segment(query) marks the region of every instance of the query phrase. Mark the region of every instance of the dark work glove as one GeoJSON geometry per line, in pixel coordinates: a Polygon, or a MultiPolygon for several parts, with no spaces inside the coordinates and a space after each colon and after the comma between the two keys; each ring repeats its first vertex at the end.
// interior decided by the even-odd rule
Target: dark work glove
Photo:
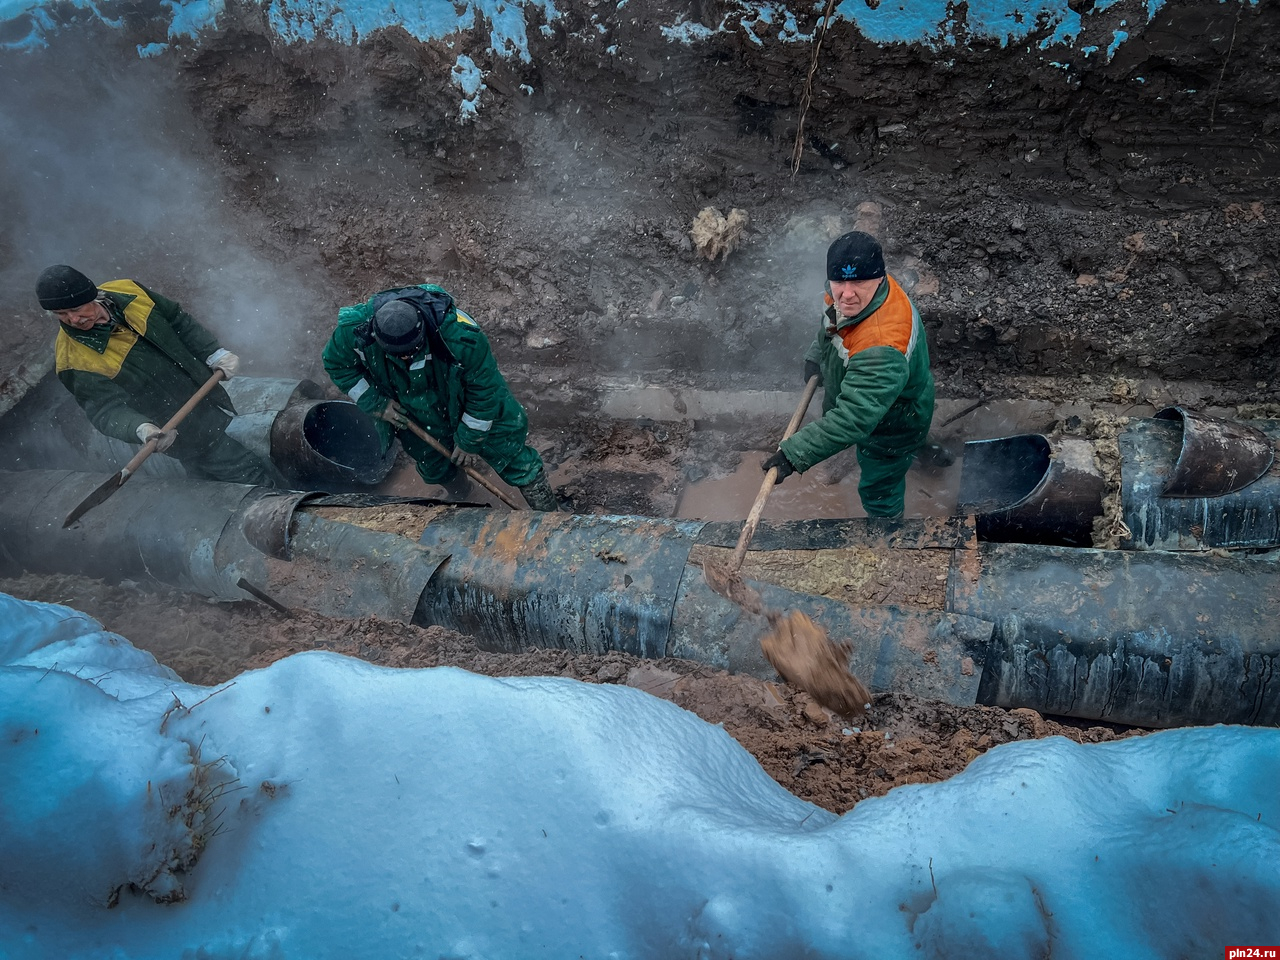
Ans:
{"type": "Polygon", "coordinates": [[[762,470],[767,472],[772,468],[777,468],[777,475],[776,482],[780,483],[787,477],[796,471],[794,466],[780,449],[773,456],[762,463],[762,470]]]}
{"type": "Polygon", "coordinates": [[[819,364],[810,360],[804,360],[804,383],[808,383],[810,379],[817,377],[818,385],[821,386],[823,382],[819,364]]]}
{"type": "Polygon", "coordinates": [[[379,415],[381,419],[391,424],[398,429],[406,429],[408,421],[407,417],[403,409],[395,399],[389,399],[379,415]]]}

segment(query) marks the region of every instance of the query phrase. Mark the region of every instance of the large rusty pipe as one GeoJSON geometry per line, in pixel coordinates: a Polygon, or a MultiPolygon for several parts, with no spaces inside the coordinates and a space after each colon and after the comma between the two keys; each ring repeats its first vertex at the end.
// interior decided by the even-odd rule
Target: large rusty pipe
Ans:
{"type": "Polygon", "coordinates": [[[1280,552],[1228,558],[1188,554],[1063,548],[1018,544],[980,544],[975,555],[952,567],[948,588],[948,608],[997,623],[997,635],[986,664],[980,702],[1008,707],[1029,706],[1046,713],[1151,727],[1217,723],[1280,725],[1280,680],[1276,679],[1280,650],[1280,552]]]}
{"type": "MultiPolygon", "coordinates": [[[[298,486],[324,484],[347,489],[372,486],[384,480],[394,466],[395,446],[383,451],[373,420],[347,399],[328,399],[322,387],[306,379],[236,377],[224,384],[238,413],[227,426],[227,433],[262,458],[272,461],[289,482],[298,486]]],[[[139,446],[106,436],[94,429],[69,393],[52,377],[30,392],[0,427],[0,459],[22,469],[114,472],[137,452],[139,446]]],[[[182,478],[186,475],[179,461],[163,455],[148,458],[139,470],[141,476],[182,478]]]]}
{"type": "MultiPolygon", "coordinates": [[[[99,480],[94,474],[27,471],[0,475],[0,555],[10,571],[75,573],[107,579],[154,579],[213,597],[248,599],[236,585],[241,577],[287,606],[346,616],[367,614],[454,627],[472,634],[489,649],[517,651],[536,646],[591,652],[619,650],[647,657],[679,656],[758,676],[773,677],[758,650],[764,623],[708,589],[691,552],[733,544],[734,525],[455,508],[418,500],[428,514],[421,542],[342,521],[312,505],[384,502],[388,497],[349,501],[313,493],[273,494],[256,487],[139,478],[69,531],[60,530],[61,516],[99,480]]],[[[835,638],[854,642],[850,668],[875,690],[896,690],[942,700],[1031,707],[1045,713],[1150,726],[1228,722],[1280,724],[1274,673],[1280,594],[1276,554],[1228,559],[1158,552],[1134,553],[1013,544],[977,544],[958,526],[845,520],[765,525],[757,536],[760,549],[831,549],[850,542],[872,551],[906,550],[911,557],[942,548],[951,559],[945,610],[852,605],[755,582],[769,607],[806,611],[835,638]]]]}
{"type": "MultiPolygon", "coordinates": [[[[68,508],[93,487],[94,474],[26,471],[0,475],[0,539],[9,571],[68,572],[106,579],[152,579],[220,599],[247,599],[241,579],[284,605],[347,616],[370,614],[449,626],[472,634],[490,649],[515,651],[539,646],[587,652],[617,650],[649,657],[680,656],[763,677],[775,676],[758,649],[765,623],[706,588],[700,568],[688,560],[701,523],[437,506],[420,542],[326,518],[308,507],[353,501],[311,493],[271,494],[261,488],[203,482],[138,479],[69,531],[57,526],[68,508]]],[[[781,609],[804,609],[835,638],[853,641],[851,668],[868,678],[873,689],[896,689],[957,703],[973,704],[991,625],[941,612],[881,607],[859,608],[761,583],[768,604],[781,609]]],[[[359,502],[395,500],[365,496],[359,502]]]]}

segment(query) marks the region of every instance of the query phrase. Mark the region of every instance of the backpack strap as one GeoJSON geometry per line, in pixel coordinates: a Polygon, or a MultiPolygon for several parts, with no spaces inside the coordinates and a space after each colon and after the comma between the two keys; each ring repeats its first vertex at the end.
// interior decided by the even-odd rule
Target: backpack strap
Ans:
{"type": "MultiPolygon", "coordinates": [[[[424,324],[431,354],[452,366],[459,366],[458,362],[442,336],[440,329],[451,313],[456,313],[454,303],[449,294],[438,290],[426,290],[416,285],[386,291],[375,296],[371,303],[374,313],[385,304],[393,300],[402,300],[415,307],[424,324]]],[[[357,336],[372,339],[371,321],[357,330],[357,336]]]]}

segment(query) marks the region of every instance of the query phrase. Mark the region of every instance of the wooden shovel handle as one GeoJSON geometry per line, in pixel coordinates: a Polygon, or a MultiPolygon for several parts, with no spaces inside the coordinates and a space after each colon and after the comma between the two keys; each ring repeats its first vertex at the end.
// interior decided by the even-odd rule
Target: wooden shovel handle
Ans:
{"type": "MultiPolygon", "coordinates": [[[[772,467],[765,473],[765,478],[747,517],[729,564],[730,573],[734,573],[741,567],[749,544],[753,536],[763,511],[769,493],[777,481],[778,467],[772,467]]],[[[795,433],[804,417],[819,384],[819,378],[816,374],[807,381],[801,399],[784,432],[782,439],[787,439],[795,433]]]]}
{"type": "MultiPolygon", "coordinates": [[[[406,427],[419,439],[426,443],[443,456],[447,458],[452,458],[452,452],[411,419],[405,417],[406,427]]],[[[520,507],[483,476],[469,467],[461,467],[467,475],[512,509],[520,509],[520,507]]]]}
{"type": "MultiPolygon", "coordinates": [[[[162,432],[176,428],[195,408],[225,377],[225,372],[218,368],[211,376],[162,427],[162,432]]],[[[157,442],[154,438],[146,442],[122,470],[122,481],[132,475],[155,450],[157,442]]]]}

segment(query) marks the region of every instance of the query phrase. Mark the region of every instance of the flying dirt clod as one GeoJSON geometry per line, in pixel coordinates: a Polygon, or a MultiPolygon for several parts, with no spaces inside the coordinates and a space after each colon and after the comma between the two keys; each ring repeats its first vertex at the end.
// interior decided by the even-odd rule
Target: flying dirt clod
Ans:
{"type": "Polygon", "coordinates": [[[767,660],[787,683],[808,693],[823,706],[842,716],[857,716],[864,712],[871,699],[868,689],[848,671],[847,663],[851,647],[847,642],[838,643],[830,639],[825,631],[803,612],[795,611],[785,614],[768,611],[771,630],[761,638],[761,648],[767,660]]]}

